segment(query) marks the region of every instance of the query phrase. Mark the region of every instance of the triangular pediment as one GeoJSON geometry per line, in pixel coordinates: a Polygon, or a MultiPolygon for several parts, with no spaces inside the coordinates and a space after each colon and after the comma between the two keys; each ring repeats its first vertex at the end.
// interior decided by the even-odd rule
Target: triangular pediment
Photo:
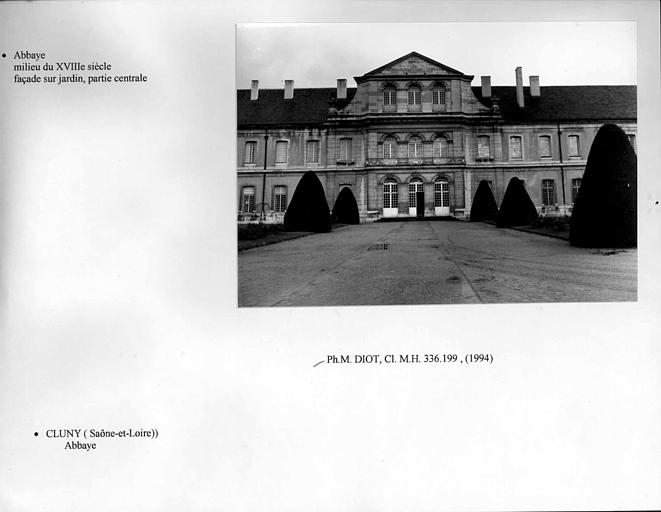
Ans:
{"type": "Polygon", "coordinates": [[[456,70],[416,52],[412,52],[365,74],[362,78],[369,78],[379,76],[388,76],[427,75],[464,75],[460,71],[456,70]]]}

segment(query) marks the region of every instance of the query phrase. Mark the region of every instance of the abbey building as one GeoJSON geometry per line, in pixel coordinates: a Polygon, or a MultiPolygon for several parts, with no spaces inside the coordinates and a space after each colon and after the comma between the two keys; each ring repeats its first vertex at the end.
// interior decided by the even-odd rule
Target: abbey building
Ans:
{"type": "Polygon", "coordinates": [[[515,86],[491,86],[490,77],[482,76],[480,86],[472,86],[473,77],[424,56],[413,52],[354,79],[357,87],[349,88],[345,79],[338,79],[337,87],[295,89],[293,81],[286,81],[284,89],[260,90],[255,80],[250,90],[237,90],[238,141],[237,146],[238,219],[277,221],[282,217],[303,173],[314,170],[324,188],[330,210],[342,189],[349,188],[355,198],[362,222],[388,217],[426,217],[449,216],[467,219],[476,189],[481,181],[487,181],[499,206],[511,177],[520,178],[540,214],[569,214],[582,177],[591,143],[601,124],[616,123],[627,133],[635,150],[636,129],[636,86],[540,86],[539,77],[531,76],[524,86],[521,68],[515,69],[515,86]]]}

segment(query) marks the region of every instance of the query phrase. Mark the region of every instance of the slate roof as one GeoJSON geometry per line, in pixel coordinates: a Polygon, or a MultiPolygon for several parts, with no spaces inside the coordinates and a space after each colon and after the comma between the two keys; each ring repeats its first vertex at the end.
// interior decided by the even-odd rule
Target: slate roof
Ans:
{"type": "MultiPolygon", "coordinates": [[[[524,108],[520,109],[516,102],[516,88],[512,86],[492,86],[492,96],[497,97],[501,114],[506,122],[581,121],[635,120],[637,116],[636,93],[636,86],[542,86],[539,98],[530,98],[528,87],[524,87],[524,108]]],[[[239,127],[256,126],[295,125],[313,126],[323,123],[331,102],[335,98],[336,88],[303,88],[294,90],[294,99],[285,100],[283,89],[260,89],[257,101],[250,101],[250,90],[237,90],[237,119],[239,127]]],[[[342,109],[356,94],[356,88],[347,88],[347,99],[338,101],[335,108],[342,109]]],[[[485,106],[491,106],[492,100],[481,98],[481,87],[472,87],[473,93],[485,106]]]]}
{"type": "MultiPolygon", "coordinates": [[[[517,122],[552,121],[573,121],[616,120],[637,119],[636,86],[552,86],[540,87],[540,97],[532,98],[529,93],[529,88],[524,86],[524,109],[519,108],[516,99],[516,86],[492,86],[492,97],[497,97],[501,115],[505,120],[517,122]]],[[[473,92],[478,99],[487,106],[491,106],[492,101],[481,97],[481,87],[472,87],[473,92]]]]}
{"type": "MultiPolygon", "coordinates": [[[[329,102],[335,98],[337,88],[300,88],[294,90],[293,99],[284,100],[284,89],[260,89],[257,101],[250,101],[250,90],[237,90],[237,120],[239,126],[246,125],[285,125],[289,124],[302,125],[315,125],[323,122],[330,106],[329,102]]],[[[336,101],[336,108],[341,109],[355,96],[356,88],[347,88],[347,99],[336,101]]]]}

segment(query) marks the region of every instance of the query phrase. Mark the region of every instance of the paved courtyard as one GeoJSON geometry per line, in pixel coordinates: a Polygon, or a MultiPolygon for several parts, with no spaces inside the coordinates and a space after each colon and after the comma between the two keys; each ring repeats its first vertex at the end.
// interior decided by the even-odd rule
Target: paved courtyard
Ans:
{"type": "Polygon", "coordinates": [[[238,261],[239,306],[314,306],[493,303],[635,301],[637,286],[637,253],[635,249],[621,250],[587,249],[571,247],[567,241],[483,224],[454,221],[418,221],[363,224],[341,228],[330,233],[319,234],[240,252],[238,261]]]}

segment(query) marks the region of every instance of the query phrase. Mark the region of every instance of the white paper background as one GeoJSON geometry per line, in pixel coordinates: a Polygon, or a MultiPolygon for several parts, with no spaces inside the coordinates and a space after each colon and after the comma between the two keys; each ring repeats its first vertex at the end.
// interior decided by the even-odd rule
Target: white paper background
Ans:
{"type": "Polygon", "coordinates": [[[12,86],[9,57],[0,63],[0,166],[2,181],[2,268],[4,333],[0,347],[0,509],[9,511],[316,510],[378,511],[660,508],[661,504],[661,382],[659,249],[660,245],[659,116],[659,15],[655,2],[325,2],[313,3],[8,3],[0,4],[0,51],[44,50],[50,60],[106,60],[127,73],[146,73],[150,82],[132,86],[61,88],[12,86]],[[637,20],[639,105],[639,302],[630,304],[585,304],[268,309],[236,309],[234,26],[241,21],[430,21],[518,19],[567,20],[637,20]],[[412,353],[489,351],[497,358],[491,367],[377,366],[312,366],[329,353],[412,353]],[[64,442],[45,438],[46,428],[159,428],[159,440],[101,440],[93,453],[63,450],[64,442]]]}

